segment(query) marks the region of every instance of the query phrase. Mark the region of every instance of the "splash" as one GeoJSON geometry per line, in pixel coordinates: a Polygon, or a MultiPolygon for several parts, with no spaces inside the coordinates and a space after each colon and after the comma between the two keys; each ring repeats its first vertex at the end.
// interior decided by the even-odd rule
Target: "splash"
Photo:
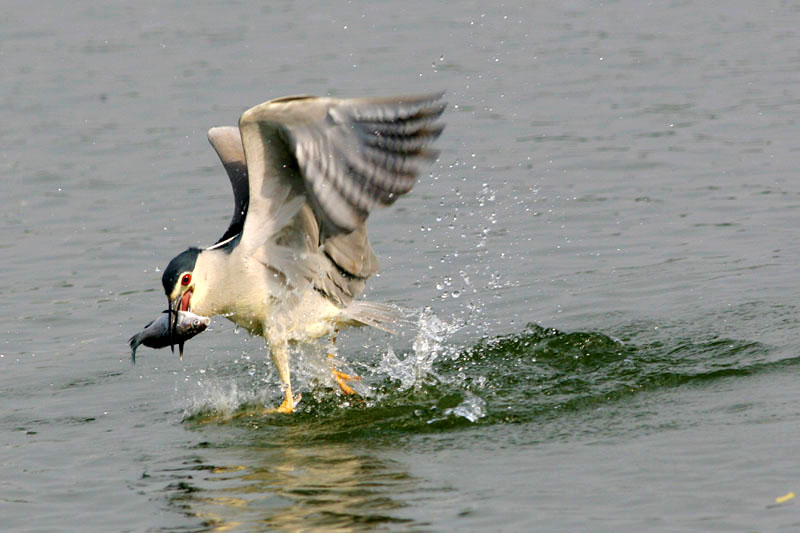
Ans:
{"type": "MultiPolygon", "coordinates": [[[[452,335],[464,326],[444,320],[427,309],[418,312],[404,340],[408,347],[402,352],[394,345],[364,347],[361,360],[352,362],[364,380],[357,396],[344,396],[332,382],[324,342],[292,359],[294,383],[304,395],[296,416],[263,420],[264,407],[276,406],[281,400],[280,384],[266,356],[253,377],[243,371],[238,363],[228,361],[227,366],[204,374],[186,410],[186,419],[221,421],[249,416],[260,417],[258,427],[271,424],[285,428],[280,435],[292,442],[340,442],[355,439],[392,438],[399,434],[438,432],[468,427],[474,424],[544,423],[577,415],[577,431],[595,433],[604,431],[603,415],[613,417],[617,410],[605,407],[635,395],[678,386],[704,386],[709,380],[728,379],[799,362],[800,358],[774,361],[773,348],[759,343],[686,332],[679,326],[638,324],[614,331],[612,335],[596,332],[565,332],[529,323],[521,332],[485,338],[470,346],[458,346],[452,335]]],[[[337,356],[337,367],[347,372],[347,359],[337,356]]],[[[554,434],[563,434],[560,424],[554,424],[554,434]]]]}
{"type": "Polygon", "coordinates": [[[444,416],[440,418],[434,418],[428,421],[428,425],[445,420],[452,417],[458,417],[466,419],[470,422],[475,423],[486,416],[486,401],[474,394],[468,391],[464,391],[464,398],[462,402],[455,407],[444,409],[443,414],[444,416]]]}
{"type": "MultiPolygon", "coordinates": [[[[194,381],[196,389],[187,400],[183,409],[183,420],[212,415],[215,420],[227,420],[253,412],[262,412],[264,408],[278,405],[282,399],[282,388],[269,356],[265,353],[263,359],[257,363],[250,362],[250,356],[244,356],[214,369],[201,369],[198,377],[194,381]],[[246,373],[242,371],[242,362],[246,363],[246,373]]],[[[331,373],[333,362],[327,354],[331,351],[325,343],[292,348],[290,357],[294,392],[309,396],[317,393],[316,389],[320,388],[330,391],[336,386],[331,373]]],[[[369,389],[356,384],[359,394],[368,395],[369,389]]],[[[336,360],[337,369],[349,368],[341,361],[336,360]]]]}
{"type": "Polygon", "coordinates": [[[404,391],[424,383],[429,377],[441,382],[443,378],[434,372],[434,364],[444,356],[453,355],[457,350],[454,346],[446,344],[447,340],[462,326],[452,323],[447,323],[435,315],[429,307],[421,311],[417,323],[417,332],[412,345],[413,352],[401,359],[397,356],[390,345],[376,370],[376,374],[381,374],[400,382],[399,390],[404,391]]]}
{"type": "MultiPolygon", "coordinates": [[[[338,355],[335,345],[325,342],[296,347],[291,356],[293,389],[304,396],[299,408],[302,412],[319,414],[320,406],[334,404],[337,409],[358,405],[373,407],[390,406],[407,401],[424,388],[438,390],[435,396],[452,395],[464,396],[460,405],[436,412],[436,416],[457,417],[474,422],[485,415],[485,402],[473,393],[462,389],[458,377],[437,374],[436,368],[439,363],[459,357],[461,350],[449,340],[464,325],[441,319],[428,307],[407,316],[416,316],[415,326],[408,331],[414,335],[409,352],[399,357],[391,345],[387,346],[377,363],[365,362],[359,365],[360,371],[356,372],[346,358],[338,355]],[[360,374],[365,379],[347,383],[357,391],[357,402],[341,394],[331,372],[333,365],[338,370],[353,375],[360,374]]],[[[202,370],[199,379],[193,380],[197,388],[184,407],[183,420],[211,415],[216,419],[227,420],[258,408],[279,403],[281,398],[281,388],[267,356],[261,364],[249,363],[247,376],[241,374],[239,360],[227,363],[227,367],[210,371],[202,370]],[[220,374],[227,374],[229,378],[221,379],[220,374]]]]}
{"type": "Polygon", "coordinates": [[[240,389],[239,384],[234,381],[226,381],[205,380],[197,382],[199,389],[189,400],[189,404],[184,407],[183,420],[200,415],[212,413],[224,419],[229,419],[244,405],[265,401],[266,391],[248,391],[240,389]]]}

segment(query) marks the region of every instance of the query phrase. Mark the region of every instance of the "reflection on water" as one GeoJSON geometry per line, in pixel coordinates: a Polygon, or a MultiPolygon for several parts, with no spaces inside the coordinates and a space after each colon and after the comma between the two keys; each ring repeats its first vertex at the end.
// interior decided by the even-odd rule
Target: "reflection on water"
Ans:
{"type": "Polygon", "coordinates": [[[405,529],[416,526],[410,520],[393,517],[392,512],[406,505],[401,498],[415,489],[417,482],[397,463],[383,460],[365,451],[356,451],[350,445],[332,444],[299,447],[287,445],[262,446],[261,439],[271,439],[270,435],[257,430],[249,438],[249,442],[232,447],[209,450],[219,461],[235,456],[235,462],[228,464],[212,464],[204,459],[197,458],[183,468],[161,472],[153,477],[168,477],[169,506],[179,508],[186,514],[200,519],[205,527],[215,531],[265,529],[283,531],[316,530],[354,531],[370,529],[379,524],[404,524],[405,529]]]}

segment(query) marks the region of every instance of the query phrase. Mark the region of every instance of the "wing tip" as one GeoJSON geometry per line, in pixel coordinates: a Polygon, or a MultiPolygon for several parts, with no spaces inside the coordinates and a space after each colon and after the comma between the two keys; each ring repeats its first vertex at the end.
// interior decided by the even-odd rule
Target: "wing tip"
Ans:
{"type": "Polygon", "coordinates": [[[213,140],[218,139],[238,129],[234,126],[214,126],[209,129],[207,135],[208,139],[213,142],[213,140]]]}
{"type": "Polygon", "coordinates": [[[217,126],[209,129],[207,133],[207,137],[210,143],[224,164],[228,163],[234,160],[244,160],[241,137],[239,128],[235,126],[217,126]]]}
{"type": "Polygon", "coordinates": [[[395,98],[398,101],[421,104],[437,102],[446,94],[446,90],[433,91],[435,92],[415,94],[417,95],[402,96],[395,98]]]}

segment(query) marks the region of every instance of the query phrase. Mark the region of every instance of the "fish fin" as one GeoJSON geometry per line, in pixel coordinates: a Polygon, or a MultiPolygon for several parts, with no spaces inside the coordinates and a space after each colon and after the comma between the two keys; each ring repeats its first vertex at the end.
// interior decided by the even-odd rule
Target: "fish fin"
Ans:
{"type": "Polygon", "coordinates": [[[182,361],[184,347],[184,343],[183,341],[179,343],[179,359],[182,361]]]}

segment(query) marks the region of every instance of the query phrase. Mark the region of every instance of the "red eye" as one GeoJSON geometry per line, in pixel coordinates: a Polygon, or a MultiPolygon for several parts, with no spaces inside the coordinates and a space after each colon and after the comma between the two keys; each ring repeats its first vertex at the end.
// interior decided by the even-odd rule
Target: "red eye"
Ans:
{"type": "Polygon", "coordinates": [[[182,277],[181,284],[185,286],[190,284],[192,277],[190,276],[192,275],[187,273],[182,277]]]}

